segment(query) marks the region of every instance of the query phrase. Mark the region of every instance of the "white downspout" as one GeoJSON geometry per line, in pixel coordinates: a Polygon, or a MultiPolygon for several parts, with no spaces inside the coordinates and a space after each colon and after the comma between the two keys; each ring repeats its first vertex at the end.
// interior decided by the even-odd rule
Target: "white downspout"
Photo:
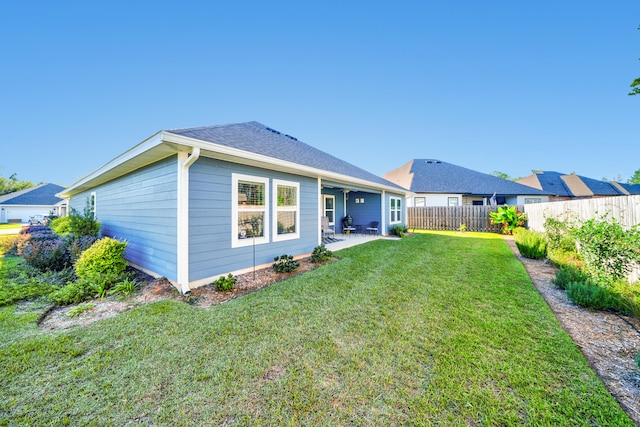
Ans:
{"type": "Polygon", "coordinates": [[[178,159],[177,196],[177,282],[183,295],[187,295],[190,293],[189,282],[189,168],[200,157],[200,147],[194,147],[190,155],[186,152],[178,152],[178,159]]]}
{"type": "Polygon", "coordinates": [[[381,222],[382,226],[381,229],[381,234],[385,235],[388,234],[388,230],[386,218],[386,192],[387,191],[383,190],[381,196],[381,222]]]}

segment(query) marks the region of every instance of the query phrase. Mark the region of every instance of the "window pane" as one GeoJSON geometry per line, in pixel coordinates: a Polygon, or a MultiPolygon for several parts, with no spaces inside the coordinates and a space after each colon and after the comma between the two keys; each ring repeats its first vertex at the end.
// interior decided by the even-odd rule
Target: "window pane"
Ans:
{"type": "Polygon", "coordinates": [[[416,198],[415,199],[415,207],[425,207],[426,205],[426,198],[422,197],[418,197],[416,198]]]}
{"type": "Polygon", "coordinates": [[[244,212],[240,211],[238,214],[238,238],[241,239],[253,237],[264,237],[264,213],[260,212],[244,212]]]}
{"type": "Polygon", "coordinates": [[[327,218],[328,216],[329,222],[330,224],[334,223],[334,212],[332,211],[325,211],[327,218]]]}
{"type": "Polygon", "coordinates": [[[287,234],[291,234],[296,232],[296,222],[295,224],[296,213],[291,211],[287,211],[283,212],[277,212],[277,233],[280,235],[287,234]]]}
{"type": "Polygon", "coordinates": [[[255,183],[243,181],[238,181],[238,206],[264,206],[265,202],[264,197],[265,191],[264,184],[260,183],[255,183]]]}
{"type": "Polygon", "coordinates": [[[325,209],[330,210],[334,209],[334,198],[332,197],[328,197],[326,198],[325,199],[325,209]]]}
{"type": "Polygon", "coordinates": [[[285,186],[281,185],[277,187],[277,206],[296,206],[297,204],[296,197],[297,199],[297,188],[292,186],[285,186]]]}

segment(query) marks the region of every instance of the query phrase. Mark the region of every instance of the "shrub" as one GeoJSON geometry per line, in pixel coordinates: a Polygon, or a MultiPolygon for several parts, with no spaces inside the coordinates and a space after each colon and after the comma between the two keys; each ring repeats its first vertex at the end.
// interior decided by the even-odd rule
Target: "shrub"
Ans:
{"type": "Polygon", "coordinates": [[[617,310],[624,311],[624,301],[618,295],[588,279],[581,281],[571,282],[567,284],[567,295],[571,301],[580,306],[590,308],[596,310],[617,310]]]}
{"type": "Polygon", "coordinates": [[[408,232],[408,228],[404,225],[400,224],[394,224],[396,225],[391,225],[389,229],[389,233],[392,235],[399,236],[397,237],[403,238],[406,234],[408,232]]]}
{"type": "Polygon", "coordinates": [[[520,252],[524,257],[534,259],[542,259],[546,257],[547,253],[547,241],[544,234],[536,232],[519,227],[518,227],[513,230],[514,240],[520,252]]]}
{"type": "Polygon", "coordinates": [[[640,230],[637,226],[625,231],[615,218],[607,218],[605,214],[599,218],[593,218],[584,222],[575,232],[579,243],[579,251],[585,262],[586,270],[597,282],[607,285],[624,278],[636,262],[640,261],[640,230]]]}
{"type": "Polygon", "coordinates": [[[575,225],[577,220],[569,218],[570,213],[564,214],[565,220],[563,220],[551,217],[545,219],[544,226],[545,232],[547,236],[549,250],[550,249],[555,251],[560,250],[567,252],[576,252],[576,239],[574,233],[575,225]]]}
{"type": "Polygon", "coordinates": [[[70,266],[70,262],[65,241],[58,236],[51,234],[52,235],[41,234],[26,241],[22,250],[22,254],[26,262],[30,265],[42,271],[60,271],[70,266]]]}
{"type": "Polygon", "coordinates": [[[51,302],[57,305],[66,305],[79,303],[91,298],[95,295],[95,291],[92,288],[91,283],[86,280],[79,279],[75,282],[70,282],[65,286],[51,293],[48,298],[51,302]]]}
{"type": "Polygon", "coordinates": [[[91,208],[89,200],[87,197],[87,202],[83,214],[78,213],[76,210],[72,209],[69,214],[69,232],[78,236],[88,236],[99,237],[100,230],[101,226],[95,217],[94,211],[91,208]]]}
{"type": "Polygon", "coordinates": [[[0,235],[0,255],[6,254],[11,252],[11,251],[16,245],[19,239],[19,235],[0,235]]]}
{"type": "Polygon", "coordinates": [[[48,225],[51,230],[56,234],[60,235],[71,234],[71,216],[65,216],[63,217],[59,217],[51,221],[48,225]]]}
{"type": "Polygon", "coordinates": [[[93,236],[83,236],[67,235],[67,248],[69,259],[71,264],[75,264],[80,257],[82,253],[94,244],[97,240],[97,238],[93,236]]]}
{"type": "Polygon", "coordinates": [[[490,212],[489,215],[492,223],[501,225],[501,227],[503,234],[512,234],[514,228],[524,226],[526,219],[526,214],[518,211],[515,206],[509,206],[505,205],[498,208],[497,212],[490,212]]]}
{"type": "Polygon", "coordinates": [[[80,256],[75,265],[75,269],[76,273],[79,278],[95,282],[99,284],[104,282],[108,288],[119,281],[123,279],[123,275],[127,266],[127,263],[124,258],[124,251],[127,245],[127,241],[120,241],[107,237],[97,241],[80,256]]]}
{"type": "Polygon", "coordinates": [[[281,273],[287,273],[295,271],[299,266],[299,262],[294,260],[293,256],[284,254],[282,256],[274,258],[274,263],[272,266],[276,272],[281,273]]]}
{"type": "Polygon", "coordinates": [[[575,266],[570,265],[561,266],[557,271],[555,279],[552,281],[555,285],[562,289],[567,289],[568,284],[574,282],[582,282],[588,280],[588,276],[575,266]]]}
{"type": "Polygon", "coordinates": [[[223,276],[212,282],[212,286],[218,291],[227,291],[232,290],[237,280],[230,272],[227,277],[223,276]]]}
{"type": "Polygon", "coordinates": [[[333,257],[333,253],[326,248],[324,244],[322,244],[316,247],[315,247],[312,253],[311,258],[312,263],[320,263],[328,261],[333,257]]]}

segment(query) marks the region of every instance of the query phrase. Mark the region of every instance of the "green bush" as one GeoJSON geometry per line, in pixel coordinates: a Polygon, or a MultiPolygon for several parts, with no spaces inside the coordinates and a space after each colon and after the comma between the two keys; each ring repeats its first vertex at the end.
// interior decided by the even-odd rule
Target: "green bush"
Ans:
{"type": "Polygon", "coordinates": [[[565,220],[549,217],[545,219],[544,226],[545,232],[547,236],[548,244],[549,249],[554,251],[559,250],[566,252],[576,252],[576,240],[574,231],[577,220],[575,219],[570,219],[570,213],[564,214],[565,220]]]}
{"type": "Polygon", "coordinates": [[[92,289],[92,283],[86,280],[80,279],[74,282],[70,282],[65,286],[49,294],[48,299],[53,303],[57,305],[66,305],[79,303],[95,297],[95,290],[92,289]]]}
{"type": "Polygon", "coordinates": [[[71,234],[66,236],[67,242],[67,250],[70,262],[72,265],[75,264],[82,254],[85,251],[94,244],[97,240],[97,238],[93,236],[76,236],[71,234]]]}
{"type": "Polygon", "coordinates": [[[389,228],[389,233],[392,235],[399,236],[397,237],[403,238],[406,234],[408,232],[408,228],[405,225],[401,224],[394,224],[396,225],[391,225],[389,228]]]}
{"type": "Polygon", "coordinates": [[[553,283],[557,286],[562,289],[566,289],[569,284],[573,282],[583,282],[589,279],[588,278],[587,274],[577,267],[572,265],[563,265],[556,271],[556,275],[553,283]]]}
{"type": "Polygon", "coordinates": [[[536,259],[542,259],[546,257],[547,253],[547,243],[546,236],[542,233],[536,232],[519,227],[518,227],[513,230],[513,234],[516,245],[521,255],[527,258],[536,259]]]}
{"type": "Polygon", "coordinates": [[[274,263],[272,266],[275,271],[279,273],[287,273],[295,271],[299,266],[299,262],[294,260],[293,256],[284,254],[282,256],[274,258],[274,263]]]}
{"type": "Polygon", "coordinates": [[[609,218],[605,215],[598,218],[592,218],[586,221],[576,229],[576,236],[579,243],[579,251],[584,260],[586,269],[590,276],[599,283],[609,285],[616,281],[624,279],[635,263],[640,262],[640,229],[636,226],[626,231],[614,218],[609,218]]]}
{"type": "Polygon", "coordinates": [[[127,246],[127,242],[114,239],[109,237],[105,237],[97,241],[81,254],[75,265],[76,274],[79,279],[83,279],[95,282],[99,284],[105,283],[107,289],[123,279],[127,263],[124,258],[124,251],[127,246]]]}
{"type": "Polygon", "coordinates": [[[625,311],[625,304],[622,298],[618,295],[614,293],[609,289],[598,285],[591,280],[587,280],[572,282],[568,283],[566,288],[569,299],[577,305],[595,310],[612,310],[625,311]]]}
{"type": "Polygon", "coordinates": [[[89,200],[87,197],[87,202],[83,214],[78,213],[76,210],[72,209],[69,214],[69,233],[79,236],[88,236],[99,237],[101,225],[95,217],[94,211],[91,209],[89,200]]]}
{"type": "Polygon", "coordinates": [[[320,263],[328,261],[333,257],[333,253],[326,248],[324,244],[322,244],[316,247],[315,247],[312,253],[311,258],[312,263],[320,263]]]}
{"type": "Polygon", "coordinates": [[[515,206],[504,205],[499,207],[498,208],[497,212],[490,212],[489,215],[492,223],[501,225],[501,227],[503,234],[512,234],[513,229],[524,226],[526,219],[526,214],[518,211],[515,206]]]}
{"type": "Polygon", "coordinates": [[[56,234],[61,235],[71,234],[71,216],[65,216],[63,217],[59,217],[53,220],[48,223],[49,228],[56,234]]]}
{"type": "Polygon", "coordinates": [[[212,282],[212,286],[218,291],[228,291],[232,289],[237,281],[237,277],[236,279],[230,272],[227,277],[223,276],[212,282]]]}

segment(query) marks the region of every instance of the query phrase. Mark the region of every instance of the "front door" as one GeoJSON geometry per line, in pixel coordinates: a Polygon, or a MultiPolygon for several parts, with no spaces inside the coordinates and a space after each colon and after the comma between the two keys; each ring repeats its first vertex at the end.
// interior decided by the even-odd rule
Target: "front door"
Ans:
{"type": "Polygon", "coordinates": [[[323,195],[323,215],[328,217],[330,226],[335,226],[335,196],[331,195],[323,195]]]}

